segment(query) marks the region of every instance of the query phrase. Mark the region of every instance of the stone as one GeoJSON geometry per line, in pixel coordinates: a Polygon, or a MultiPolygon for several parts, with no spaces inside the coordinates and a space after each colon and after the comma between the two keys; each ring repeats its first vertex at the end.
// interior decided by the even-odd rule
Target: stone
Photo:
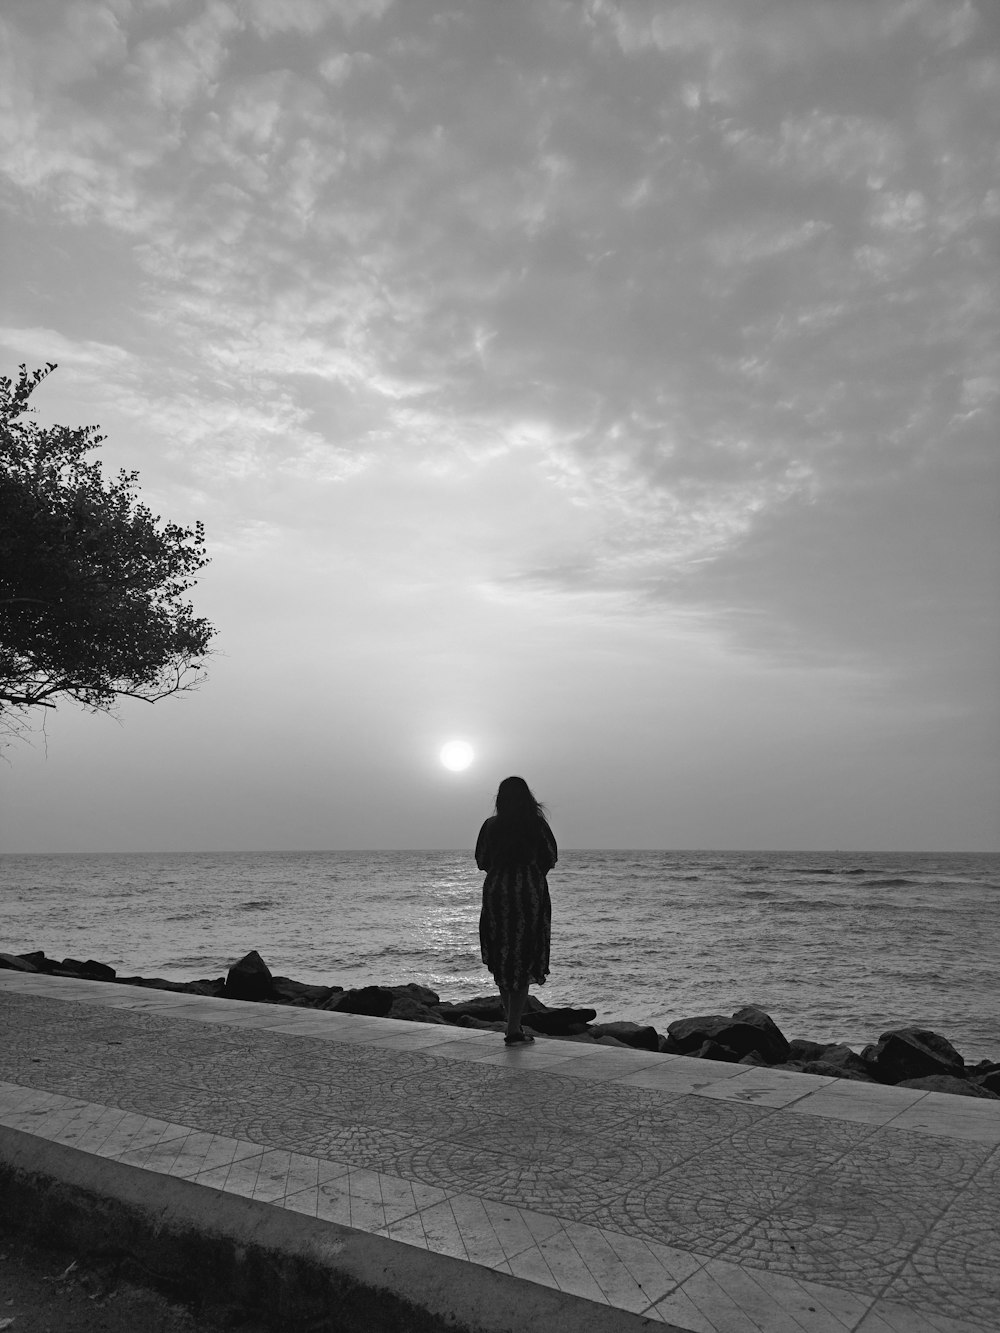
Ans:
{"type": "MultiPolygon", "coordinates": [[[[755,1050],[769,1063],[781,1063],[789,1058],[789,1042],[768,1014],[758,1006],[750,1005],[740,1009],[733,1014],[732,1021],[735,1025],[748,1027],[758,1034],[758,1039],[751,1049],[755,1050]]],[[[720,1040],[735,1047],[737,1043],[731,1036],[723,1035],[720,1040]]],[[[740,1045],[744,1039],[741,1033],[739,1040],[740,1045]]]]}
{"type": "Polygon", "coordinates": [[[38,973],[41,969],[33,963],[22,957],[6,953],[0,952],[0,968],[25,972],[30,973],[38,973]]]}
{"type": "Polygon", "coordinates": [[[697,1051],[691,1052],[695,1057],[722,1062],[737,1063],[740,1059],[740,1053],[732,1048],[710,1039],[705,1041],[697,1051]]]}
{"type": "Polygon", "coordinates": [[[971,1081],[993,1093],[1000,1095],[1000,1064],[988,1061],[984,1061],[972,1070],[967,1071],[971,1081]]]}
{"type": "Polygon", "coordinates": [[[566,1007],[562,1008],[540,1009],[533,1012],[525,1011],[522,1017],[522,1026],[543,1034],[553,1036],[568,1035],[578,1032],[596,1017],[596,1010],[566,1007]]]}
{"type": "Polygon", "coordinates": [[[605,1046],[626,1049],[631,1049],[628,1043],[622,1041],[611,1035],[604,1035],[596,1038],[596,1043],[605,1046]]]}
{"type": "Polygon", "coordinates": [[[114,981],[117,975],[115,969],[96,960],[88,959],[81,966],[79,970],[81,977],[106,981],[114,981]]]}
{"type": "Polygon", "coordinates": [[[16,956],[26,962],[30,963],[39,971],[45,972],[51,969],[55,965],[53,960],[48,959],[43,951],[38,950],[16,956]]]}
{"type": "Polygon", "coordinates": [[[252,950],[246,955],[231,966],[227,975],[224,992],[226,998],[250,1001],[264,1001],[271,998],[272,975],[266,964],[256,950],[252,950]]]}
{"type": "Polygon", "coordinates": [[[612,1037],[625,1045],[638,1049],[653,1051],[659,1051],[659,1034],[651,1025],[642,1025],[625,1021],[618,1021],[601,1024],[591,1024],[591,1031],[599,1039],[605,1036],[612,1037]]]}
{"type": "Polygon", "coordinates": [[[445,1021],[457,1023],[464,1016],[468,1016],[489,1022],[504,1021],[504,1016],[499,994],[494,994],[489,996],[474,997],[468,1000],[459,1002],[441,1002],[436,1006],[438,1012],[445,1021]]]}
{"type": "Polygon", "coordinates": [[[865,1047],[861,1054],[881,1083],[898,1084],[905,1080],[925,1077],[938,1074],[964,1078],[964,1059],[946,1039],[931,1031],[914,1027],[893,1029],[882,1034],[876,1044],[865,1047]]]}
{"type": "Polygon", "coordinates": [[[335,994],[343,993],[342,987],[299,982],[283,976],[272,977],[270,997],[279,1003],[300,1007],[314,1007],[335,994]]]}
{"type": "MultiPolygon", "coordinates": [[[[389,1018],[405,1021],[418,1022],[441,1025],[446,1025],[445,1021],[435,1009],[411,996],[407,995],[396,995],[387,1014],[389,1018]]],[[[390,986],[389,990],[393,991],[398,989],[390,986]]]]}
{"type": "Polygon", "coordinates": [[[789,1043],[789,1053],[788,1060],[793,1062],[814,1061],[822,1059],[825,1051],[830,1047],[831,1043],[822,1043],[805,1039],[792,1039],[789,1043]]]}
{"type": "Polygon", "coordinates": [[[386,1016],[394,1003],[395,998],[388,988],[377,986],[366,986],[361,988],[351,989],[332,996],[317,1006],[322,1009],[359,1015],[382,1017],[386,1016]]]}
{"type": "Polygon", "coordinates": [[[722,1015],[709,1015],[676,1020],[668,1025],[667,1034],[677,1048],[678,1053],[693,1054],[705,1041],[710,1039],[730,1021],[722,1015]]]}
{"type": "MultiPolygon", "coordinates": [[[[679,1053],[698,1055],[699,1049],[706,1043],[718,1044],[732,1051],[736,1060],[755,1050],[769,1064],[786,1062],[789,1055],[789,1043],[767,1014],[756,1006],[745,1006],[729,1018],[717,1014],[678,1020],[668,1025],[668,1035],[677,1046],[679,1053]]],[[[703,1058],[728,1058],[713,1054],[703,1058]]]]}
{"type": "Polygon", "coordinates": [[[992,1092],[980,1085],[959,1077],[938,1074],[903,1080],[895,1086],[907,1088],[947,1093],[953,1095],[993,1099],[1000,1100],[1000,1095],[992,1092]]]}
{"type": "Polygon", "coordinates": [[[860,1055],[844,1044],[836,1043],[826,1047],[821,1055],[816,1060],[804,1062],[809,1064],[820,1063],[824,1066],[824,1070],[838,1070],[840,1076],[856,1076],[867,1081],[874,1081],[869,1063],[860,1055]]]}
{"type": "Polygon", "coordinates": [[[429,988],[416,983],[407,983],[387,987],[397,999],[409,998],[424,1006],[436,1006],[441,1002],[438,994],[429,988]]]}
{"type": "Polygon", "coordinates": [[[866,1063],[857,1055],[858,1066],[821,1060],[798,1062],[780,1067],[823,1077],[844,1079],[877,1084],[877,1080],[867,1067],[861,1068],[866,1063]]]}

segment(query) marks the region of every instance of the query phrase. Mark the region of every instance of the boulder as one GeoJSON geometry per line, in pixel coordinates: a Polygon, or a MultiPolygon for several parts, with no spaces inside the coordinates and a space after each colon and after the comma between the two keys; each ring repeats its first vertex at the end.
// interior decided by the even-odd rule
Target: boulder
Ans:
{"type": "Polygon", "coordinates": [[[0,968],[31,973],[38,973],[40,970],[37,965],[19,956],[6,953],[0,952],[0,968]]]}
{"type": "MultiPolygon", "coordinates": [[[[749,1028],[758,1035],[751,1049],[755,1050],[769,1063],[780,1063],[789,1059],[789,1042],[768,1014],[757,1006],[749,1005],[740,1009],[732,1015],[733,1024],[749,1028]]],[[[730,1036],[724,1036],[720,1039],[730,1045],[738,1045],[730,1036]]],[[[741,1033],[740,1044],[744,1040],[741,1033]]]]}
{"type": "Polygon", "coordinates": [[[731,1047],[710,1039],[704,1042],[696,1051],[691,1052],[696,1058],[712,1060],[722,1062],[737,1063],[741,1058],[740,1053],[731,1047]]]}
{"type": "Polygon", "coordinates": [[[463,1014],[452,1024],[463,1028],[504,1032],[506,1028],[506,1020],[487,1020],[478,1018],[468,1014],[463,1014]]]}
{"type": "Polygon", "coordinates": [[[464,1015],[489,1022],[504,1022],[505,1018],[499,994],[487,996],[475,997],[468,1000],[453,1003],[449,1002],[441,1002],[436,1006],[439,1013],[445,1021],[457,1023],[464,1015]]]}
{"type": "Polygon", "coordinates": [[[626,1049],[631,1049],[628,1043],[622,1041],[611,1035],[604,1035],[596,1038],[596,1043],[605,1046],[626,1049]]]}
{"type": "Polygon", "coordinates": [[[436,1006],[441,1002],[438,994],[429,988],[415,983],[407,983],[387,987],[397,999],[411,999],[424,1006],[436,1006]]]}
{"type": "Polygon", "coordinates": [[[180,989],[186,993],[221,999],[225,995],[226,987],[226,979],[220,977],[215,979],[200,979],[182,984],[180,989]]]}
{"type": "Polygon", "coordinates": [[[896,1086],[908,1088],[947,1093],[953,1095],[993,1099],[1000,1100],[1000,1096],[973,1082],[955,1076],[938,1074],[900,1081],[896,1086]]]}
{"type": "Polygon", "coordinates": [[[614,1038],[624,1045],[643,1050],[658,1051],[660,1038],[654,1027],[625,1021],[600,1024],[591,1024],[591,1032],[599,1039],[606,1036],[614,1038]]]}
{"type": "Polygon", "coordinates": [[[894,1084],[907,1080],[941,1074],[959,1078],[965,1075],[963,1058],[946,1039],[931,1031],[914,1027],[893,1029],[882,1034],[876,1044],[865,1047],[861,1055],[880,1082],[894,1084]]]}
{"type": "Polygon", "coordinates": [[[80,975],[85,978],[107,981],[116,981],[116,971],[111,967],[93,959],[88,959],[80,966],[80,975]]]}
{"type": "MultiPolygon", "coordinates": [[[[446,1025],[444,1020],[435,1009],[411,996],[407,995],[396,995],[387,1014],[389,1018],[405,1021],[418,1022],[441,1025],[446,1025]]],[[[397,987],[386,988],[394,992],[397,987]]]]}
{"type": "Polygon", "coordinates": [[[377,986],[366,986],[359,988],[347,990],[332,996],[317,1006],[322,1009],[359,1015],[382,1017],[387,1015],[396,999],[388,988],[377,986]]]}
{"type": "Polygon", "coordinates": [[[342,987],[299,982],[283,976],[272,977],[270,997],[279,1003],[300,1007],[315,1007],[321,1002],[343,991],[342,987]]]}
{"type": "Polygon", "coordinates": [[[858,1065],[853,1065],[846,1062],[828,1062],[824,1060],[798,1062],[781,1067],[818,1076],[871,1083],[876,1083],[877,1079],[872,1074],[859,1055],[854,1057],[858,1065]]]}
{"type": "Polygon", "coordinates": [[[729,1020],[721,1015],[710,1015],[676,1020],[668,1025],[667,1033],[680,1054],[694,1054],[703,1043],[712,1038],[728,1024],[729,1020]]]}
{"type": "Polygon", "coordinates": [[[993,1093],[1000,1094],[1000,1064],[989,1061],[982,1061],[977,1066],[967,1070],[967,1074],[971,1081],[993,1093]]]}
{"type": "Polygon", "coordinates": [[[39,950],[23,954],[17,956],[26,962],[30,963],[39,971],[48,971],[55,965],[53,960],[48,959],[43,951],[39,950]]]}
{"type": "Polygon", "coordinates": [[[804,1062],[822,1059],[824,1052],[830,1048],[831,1043],[822,1043],[804,1039],[792,1039],[789,1043],[789,1053],[788,1060],[794,1062],[804,1062]]]}
{"type": "MultiPolygon", "coordinates": [[[[767,1014],[756,1006],[747,1006],[735,1012],[729,1019],[718,1014],[674,1021],[668,1027],[668,1034],[680,1053],[698,1055],[706,1043],[716,1044],[732,1051],[736,1061],[755,1050],[769,1064],[786,1062],[789,1057],[789,1043],[767,1014]]],[[[729,1058],[716,1054],[712,1054],[701,1058],[729,1058]]]]}
{"type": "Polygon", "coordinates": [[[824,1072],[830,1071],[834,1076],[857,1077],[866,1081],[874,1081],[871,1069],[867,1061],[860,1055],[844,1044],[836,1043],[826,1047],[821,1055],[816,1060],[803,1062],[807,1064],[821,1063],[824,1067],[824,1072]]]}
{"type": "Polygon", "coordinates": [[[228,998],[249,1001],[264,1001],[271,998],[272,974],[257,951],[253,950],[230,967],[225,983],[224,996],[228,998]]]}
{"type": "Polygon", "coordinates": [[[572,1035],[581,1032],[596,1015],[596,1010],[565,1007],[563,1008],[541,1008],[532,1012],[525,1011],[522,1017],[522,1026],[550,1036],[572,1035]]]}

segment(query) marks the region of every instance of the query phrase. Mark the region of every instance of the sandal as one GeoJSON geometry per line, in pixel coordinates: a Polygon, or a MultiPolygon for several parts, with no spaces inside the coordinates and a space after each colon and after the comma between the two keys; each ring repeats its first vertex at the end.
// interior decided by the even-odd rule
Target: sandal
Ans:
{"type": "Polygon", "coordinates": [[[534,1037],[530,1034],[526,1033],[522,1030],[512,1034],[505,1035],[504,1040],[505,1045],[510,1046],[520,1044],[534,1043],[534,1037]]]}

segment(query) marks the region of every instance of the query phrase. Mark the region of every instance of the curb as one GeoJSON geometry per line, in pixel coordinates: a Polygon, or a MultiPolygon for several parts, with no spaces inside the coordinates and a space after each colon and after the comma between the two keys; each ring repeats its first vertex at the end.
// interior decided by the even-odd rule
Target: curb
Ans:
{"type": "Polygon", "coordinates": [[[0,1222],[44,1244],[71,1246],[92,1257],[131,1259],[145,1283],[197,1308],[238,1307],[276,1330],[316,1333],[495,1333],[637,1333],[641,1330],[681,1333],[677,1327],[544,1287],[485,1267],[190,1182],[106,1159],[17,1130],[0,1127],[0,1222]]]}

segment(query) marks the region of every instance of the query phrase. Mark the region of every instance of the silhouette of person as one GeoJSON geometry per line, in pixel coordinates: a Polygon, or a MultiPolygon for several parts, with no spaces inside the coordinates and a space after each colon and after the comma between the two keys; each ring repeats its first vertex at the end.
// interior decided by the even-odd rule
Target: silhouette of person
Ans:
{"type": "Polygon", "coordinates": [[[490,970],[499,989],[506,1020],[505,1044],[511,1045],[534,1041],[531,1035],[523,1031],[521,1024],[530,984],[544,985],[549,969],[551,906],[546,874],[557,862],[557,844],[543,809],[522,777],[512,776],[501,781],[495,800],[495,813],[481,825],[475,853],[477,866],[486,873],[480,922],[480,941],[483,962],[490,970]]]}

